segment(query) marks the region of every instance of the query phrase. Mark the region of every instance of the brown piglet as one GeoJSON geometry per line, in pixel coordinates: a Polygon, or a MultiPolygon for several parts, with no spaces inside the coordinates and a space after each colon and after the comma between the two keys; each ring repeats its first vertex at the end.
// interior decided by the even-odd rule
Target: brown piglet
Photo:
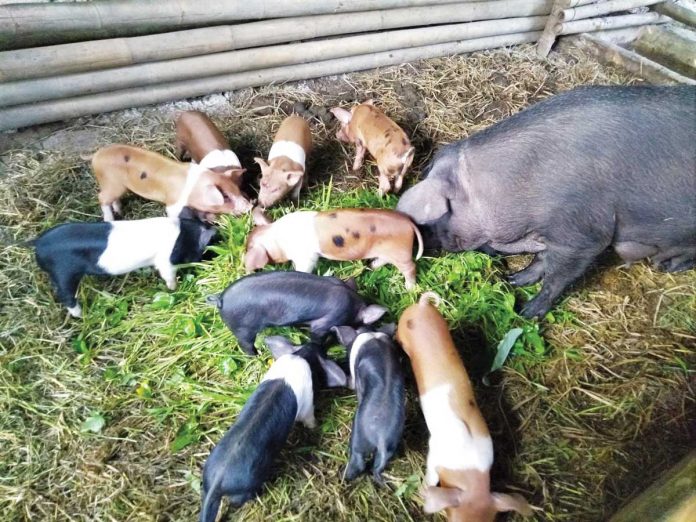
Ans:
{"type": "Polygon", "coordinates": [[[92,166],[100,189],[98,197],[104,216],[105,221],[113,221],[114,213],[121,214],[120,198],[129,190],[145,198],[164,203],[170,216],[177,216],[186,205],[204,214],[208,218],[221,213],[236,215],[242,214],[250,210],[252,205],[240,192],[229,171],[215,172],[199,165],[179,162],[150,151],[127,145],[116,144],[99,149],[92,157],[92,166]]]}
{"type": "Polygon", "coordinates": [[[267,161],[257,157],[253,160],[260,166],[262,174],[258,199],[258,203],[261,207],[268,208],[284,198],[292,190],[292,198],[298,201],[305,174],[305,160],[311,149],[312,144],[310,128],[306,120],[298,115],[291,115],[283,121],[275,136],[273,144],[269,152],[267,161]]]}
{"type": "Polygon", "coordinates": [[[377,164],[379,172],[379,194],[383,195],[392,191],[392,180],[394,192],[398,193],[401,189],[404,175],[413,161],[415,149],[411,144],[405,132],[393,121],[373,105],[372,99],[353,107],[350,111],[340,108],[330,109],[335,117],[340,121],[341,127],[335,136],[341,141],[355,144],[357,150],[352,170],[359,170],[363,163],[366,150],[370,152],[377,164]]]}
{"type": "Polygon", "coordinates": [[[230,149],[227,140],[207,115],[199,111],[185,111],[178,115],[175,122],[175,146],[177,157],[182,160],[189,159],[211,170],[218,172],[229,172],[237,184],[241,186],[242,176],[246,170],[242,166],[236,154],[230,149]]]}
{"type": "Polygon", "coordinates": [[[416,226],[404,215],[391,210],[381,209],[338,209],[330,211],[299,211],[290,213],[271,223],[255,210],[254,215],[258,225],[250,233],[247,239],[245,262],[247,273],[261,268],[270,263],[293,262],[296,270],[304,272],[312,272],[319,257],[336,260],[374,259],[371,267],[376,268],[388,263],[394,264],[404,275],[407,288],[413,288],[416,278],[416,269],[412,254],[415,236],[419,244],[416,260],[421,257],[423,250],[422,236],[416,226]]]}
{"type": "Polygon", "coordinates": [[[430,435],[425,482],[425,512],[432,513],[445,509],[448,522],[492,522],[498,512],[514,510],[526,516],[532,513],[525,499],[517,494],[491,493],[490,488],[490,469],[493,462],[493,445],[486,423],[477,405],[472,384],[452,339],[446,321],[430,301],[440,302],[440,298],[432,292],[425,292],[417,303],[407,308],[400,317],[396,337],[410,359],[419,394],[420,403],[430,435]]]}

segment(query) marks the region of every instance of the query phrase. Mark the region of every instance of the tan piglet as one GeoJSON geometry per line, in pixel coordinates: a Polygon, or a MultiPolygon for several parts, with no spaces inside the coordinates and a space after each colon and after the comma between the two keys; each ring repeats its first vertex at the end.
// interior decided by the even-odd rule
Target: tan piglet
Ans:
{"type": "Polygon", "coordinates": [[[411,144],[405,132],[392,120],[374,106],[371,99],[354,107],[350,111],[340,108],[330,110],[341,123],[341,127],[336,136],[340,141],[356,144],[356,154],[352,170],[359,170],[363,164],[365,152],[369,151],[377,164],[379,172],[379,194],[383,195],[392,191],[392,180],[394,192],[397,193],[401,190],[404,176],[413,161],[415,149],[411,144]]]}
{"type": "Polygon", "coordinates": [[[492,522],[498,512],[514,510],[526,516],[532,513],[525,499],[517,494],[491,493],[490,488],[490,469],[493,462],[493,445],[486,423],[477,405],[471,381],[454,344],[445,320],[430,301],[439,302],[439,297],[430,291],[422,295],[419,302],[407,308],[400,317],[396,337],[410,359],[418,389],[421,406],[430,434],[425,483],[425,511],[431,513],[446,510],[448,522],[492,522]]]}

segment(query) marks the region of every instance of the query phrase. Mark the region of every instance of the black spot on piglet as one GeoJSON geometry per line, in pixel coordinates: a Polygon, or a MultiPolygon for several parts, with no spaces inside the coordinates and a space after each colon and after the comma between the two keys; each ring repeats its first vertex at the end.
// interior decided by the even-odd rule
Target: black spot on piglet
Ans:
{"type": "Polygon", "coordinates": [[[129,162],[130,158],[130,156],[128,155],[124,155],[124,160],[125,162],[129,162]]]}
{"type": "Polygon", "coordinates": [[[140,179],[145,179],[147,177],[147,173],[144,171],[143,171],[140,176],[140,179]]]}
{"type": "Polygon", "coordinates": [[[337,218],[337,214],[336,212],[332,212],[328,214],[328,217],[333,219],[337,218]]]}
{"type": "Polygon", "coordinates": [[[409,318],[406,322],[406,325],[408,329],[413,329],[414,325],[413,326],[413,321],[410,319],[409,318]]]}
{"type": "Polygon", "coordinates": [[[336,236],[333,236],[332,240],[335,246],[339,247],[343,247],[344,245],[344,240],[343,236],[339,235],[334,235],[336,236]]]}
{"type": "Polygon", "coordinates": [[[373,223],[371,226],[370,224],[370,232],[376,232],[376,227],[373,223]]]}
{"type": "Polygon", "coordinates": [[[352,234],[353,238],[358,239],[360,238],[360,233],[356,231],[353,231],[352,234]]]}

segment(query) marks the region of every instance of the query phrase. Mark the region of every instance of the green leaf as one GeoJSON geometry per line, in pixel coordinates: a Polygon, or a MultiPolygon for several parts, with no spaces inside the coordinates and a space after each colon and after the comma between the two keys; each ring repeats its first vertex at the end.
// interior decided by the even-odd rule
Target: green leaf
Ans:
{"type": "Polygon", "coordinates": [[[169,309],[174,305],[175,301],[174,295],[169,293],[163,292],[159,292],[154,295],[152,302],[153,308],[160,310],[169,309]]]}
{"type": "Polygon", "coordinates": [[[408,477],[396,490],[394,494],[398,497],[402,498],[410,498],[413,494],[418,488],[420,481],[419,475],[413,474],[408,477]]]}
{"type": "Polygon", "coordinates": [[[490,385],[488,377],[489,374],[503,367],[504,364],[516,340],[523,332],[523,328],[513,328],[507,332],[498,345],[497,352],[490,369],[488,373],[483,378],[484,385],[490,385]]]}
{"type": "Polygon", "coordinates": [[[106,423],[105,419],[102,415],[97,413],[94,413],[89,417],[82,423],[80,431],[84,433],[85,432],[100,433],[106,423]]]}
{"type": "Polygon", "coordinates": [[[198,424],[196,420],[192,418],[182,425],[179,429],[172,444],[171,448],[173,452],[177,452],[189,445],[199,440],[200,434],[198,431],[198,424]]]}

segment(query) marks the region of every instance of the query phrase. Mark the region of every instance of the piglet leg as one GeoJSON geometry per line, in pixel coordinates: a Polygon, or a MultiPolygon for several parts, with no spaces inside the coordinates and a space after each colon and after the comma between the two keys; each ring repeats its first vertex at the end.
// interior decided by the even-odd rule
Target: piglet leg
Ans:
{"type": "Polygon", "coordinates": [[[165,260],[160,260],[155,262],[155,266],[158,271],[160,275],[165,281],[168,289],[175,290],[177,285],[176,278],[176,269],[170,262],[168,258],[165,260]]]}
{"type": "Polygon", "coordinates": [[[295,186],[291,192],[291,196],[292,200],[294,200],[297,205],[299,205],[300,194],[302,186],[302,180],[300,180],[295,186]]]}
{"type": "Polygon", "coordinates": [[[354,160],[353,169],[355,171],[359,170],[363,165],[366,148],[359,140],[356,144],[356,155],[354,160]]]}
{"type": "Polygon", "coordinates": [[[400,261],[393,261],[393,263],[397,268],[405,277],[405,286],[408,291],[414,288],[416,281],[416,266],[413,260],[409,258],[408,260],[400,261]]]}
{"type": "Polygon", "coordinates": [[[295,268],[298,272],[312,273],[317,263],[319,255],[315,254],[311,254],[301,258],[296,258],[292,260],[295,268]]]}
{"type": "Polygon", "coordinates": [[[380,197],[392,191],[391,190],[391,184],[389,178],[386,173],[382,172],[380,168],[379,181],[379,188],[378,190],[380,197]]]}
{"type": "Polygon", "coordinates": [[[509,282],[514,286],[525,286],[533,284],[539,281],[544,276],[544,269],[543,256],[540,252],[534,258],[527,267],[508,276],[509,282]]]}
{"type": "Polygon", "coordinates": [[[57,296],[60,301],[67,309],[70,315],[77,318],[81,317],[82,313],[80,305],[77,301],[76,294],[82,274],[77,273],[64,273],[55,276],[51,273],[50,278],[54,286],[57,296]]]}

